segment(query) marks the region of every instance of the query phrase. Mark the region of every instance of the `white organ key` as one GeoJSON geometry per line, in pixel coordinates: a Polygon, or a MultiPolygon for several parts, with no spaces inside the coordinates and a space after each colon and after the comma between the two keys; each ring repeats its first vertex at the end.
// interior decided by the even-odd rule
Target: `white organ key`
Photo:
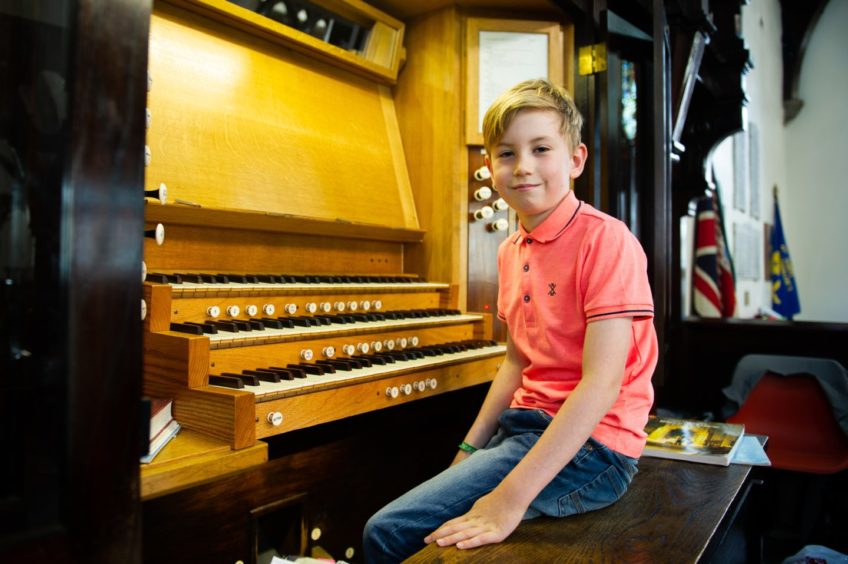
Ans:
{"type": "MultiPolygon", "coordinates": [[[[339,371],[322,375],[308,375],[304,378],[271,382],[261,381],[258,386],[245,387],[244,390],[254,393],[257,401],[270,401],[281,395],[287,395],[294,391],[305,393],[315,388],[322,388],[343,382],[348,383],[353,380],[378,376],[390,376],[393,372],[424,369],[442,365],[489,357],[505,353],[506,347],[502,345],[484,346],[484,347],[419,359],[401,360],[383,365],[376,364],[348,371],[339,371]]],[[[411,382],[412,389],[421,392],[438,388],[436,377],[411,382]]]]}
{"type": "MultiPolygon", "coordinates": [[[[481,315],[465,314],[377,321],[359,321],[350,323],[276,329],[271,328],[257,329],[235,333],[221,331],[216,334],[207,335],[210,341],[210,348],[220,348],[224,346],[233,346],[243,342],[247,345],[254,344],[255,340],[260,340],[264,343],[272,343],[278,338],[282,340],[294,337],[315,337],[356,330],[388,330],[418,328],[423,326],[449,324],[479,320],[481,315]]],[[[221,314],[217,306],[212,306],[207,311],[208,315],[214,318],[221,314]]],[[[375,341],[370,347],[368,343],[360,343],[358,347],[364,345],[369,347],[367,351],[357,350],[364,354],[371,350],[371,346],[381,345],[379,351],[383,349],[382,343],[375,341]]],[[[412,337],[410,343],[415,346],[417,337],[412,337]]]]}

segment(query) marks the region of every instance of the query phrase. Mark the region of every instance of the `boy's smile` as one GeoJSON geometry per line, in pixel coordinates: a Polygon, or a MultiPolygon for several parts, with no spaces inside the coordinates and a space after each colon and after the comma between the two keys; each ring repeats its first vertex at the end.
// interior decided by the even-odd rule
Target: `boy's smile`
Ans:
{"type": "Polygon", "coordinates": [[[529,109],[518,112],[506,129],[500,141],[485,159],[492,173],[493,184],[503,198],[516,212],[525,230],[531,231],[545,220],[568,193],[571,179],[578,177],[582,172],[587,153],[585,145],[581,144],[572,152],[560,129],[561,117],[552,110],[529,109]]]}

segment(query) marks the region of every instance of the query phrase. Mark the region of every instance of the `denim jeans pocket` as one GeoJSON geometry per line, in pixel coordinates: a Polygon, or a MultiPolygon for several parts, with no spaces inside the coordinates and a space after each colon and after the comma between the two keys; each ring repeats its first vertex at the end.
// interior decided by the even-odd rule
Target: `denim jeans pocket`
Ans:
{"type": "Polygon", "coordinates": [[[540,494],[531,506],[540,513],[557,517],[587,512],[605,507],[617,501],[626,491],[635,472],[635,462],[612,451],[597,441],[590,438],[558,476],[540,494]]]}

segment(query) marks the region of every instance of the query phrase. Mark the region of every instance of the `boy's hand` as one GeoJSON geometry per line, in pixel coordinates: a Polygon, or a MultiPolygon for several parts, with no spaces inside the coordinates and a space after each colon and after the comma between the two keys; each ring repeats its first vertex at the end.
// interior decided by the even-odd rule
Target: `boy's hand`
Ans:
{"type": "Polygon", "coordinates": [[[465,549],[500,542],[509,536],[519,524],[526,510],[508,499],[496,489],[484,496],[478,499],[472,507],[466,514],[446,522],[435,531],[425,538],[424,542],[428,544],[435,541],[439,546],[455,545],[458,549],[465,549]]]}

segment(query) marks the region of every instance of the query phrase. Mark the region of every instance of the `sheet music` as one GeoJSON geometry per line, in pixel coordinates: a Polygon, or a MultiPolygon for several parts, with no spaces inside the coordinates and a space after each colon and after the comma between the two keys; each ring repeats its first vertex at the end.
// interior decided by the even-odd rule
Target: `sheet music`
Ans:
{"type": "Polygon", "coordinates": [[[521,81],[534,78],[548,78],[548,35],[544,33],[534,33],[479,31],[479,78],[478,101],[478,131],[482,131],[483,116],[496,97],[508,88],[521,81]]]}

